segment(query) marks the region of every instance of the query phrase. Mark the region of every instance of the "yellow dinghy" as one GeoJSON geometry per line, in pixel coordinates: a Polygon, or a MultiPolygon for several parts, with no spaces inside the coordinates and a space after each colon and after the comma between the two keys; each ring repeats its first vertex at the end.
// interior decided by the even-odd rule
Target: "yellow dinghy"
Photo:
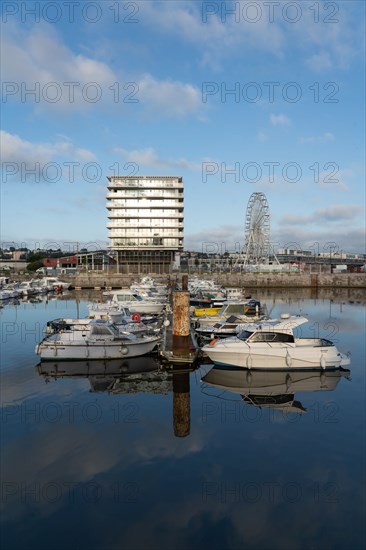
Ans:
{"type": "Polygon", "coordinates": [[[212,316],[217,315],[221,309],[221,307],[213,308],[207,307],[209,308],[196,308],[194,311],[194,315],[199,317],[212,316]]]}

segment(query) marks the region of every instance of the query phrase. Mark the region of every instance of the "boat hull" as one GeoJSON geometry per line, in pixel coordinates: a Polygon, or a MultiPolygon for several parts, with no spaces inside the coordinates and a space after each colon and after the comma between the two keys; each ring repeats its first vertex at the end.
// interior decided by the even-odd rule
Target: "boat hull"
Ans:
{"type": "Polygon", "coordinates": [[[254,349],[244,342],[240,341],[235,343],[231,342],[229,346],[225,346],[224,341],[217,344],[204,346],[203,350],[214,363],[220,365],[226,365],[252,369],[284,370],[293,369],[317,369],[336,368],[350,364],[348,357],[339,353],[335,346],[313,347],[296,347],[295,345],[283,343],[277,347],[273,345],[263,343],[263,345],[254,349]]]}
{"type": "Polygon", "coordinates": [[[221,307],[211,307],[213,308],[207,307],[203,307],[205,308],[196,308],[194,311],[194,316],[199,317],[204,317],[209,316],[211,317],[218,314],[221,309],[221,307]]]}
{"type": "Polygon", "coordinates": [[[161,303],[147,303],[142,304],[130,302],[131,303],[127,304],[129,309],[131,313],[147,314],[151,314],[158,315],[162,313],[164,309],[165,305],[161,303]]]}
{"type": "Polygon", "coordinates": [[[106,345],[99,342],[89,342],[87,345],[85,341],[78,344],[77,342],[45,341],[38,345],[36,352],[40,356],[42,361],[84,360],[102,360],[138,357],[152,352],[159,342],[160,338],[152,338],[142,342],[110,342],[106,345]]]}

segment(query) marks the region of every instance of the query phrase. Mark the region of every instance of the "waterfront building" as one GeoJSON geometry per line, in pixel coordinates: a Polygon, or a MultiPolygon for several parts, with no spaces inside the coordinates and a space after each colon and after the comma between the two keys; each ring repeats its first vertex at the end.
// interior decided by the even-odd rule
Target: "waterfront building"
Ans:
{"type": "Polygon", "coordinates": [[[170,273],[176,255],[183,250],[184,228],[184,193],[183,178],[176,176],[108,176],[107,210],[108,209],[109,248],[114,252],[119,272],[124,273],[170,273]]]}

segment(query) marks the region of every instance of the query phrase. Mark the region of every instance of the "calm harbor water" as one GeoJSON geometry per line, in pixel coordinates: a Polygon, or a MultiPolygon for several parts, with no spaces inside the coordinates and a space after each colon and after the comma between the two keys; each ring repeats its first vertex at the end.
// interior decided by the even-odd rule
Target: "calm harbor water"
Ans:
{"type": "Polygon", "coordinates": [[[285,312],[307,315],[310,322],[302,328],[303,336],[321,335],[334,341],[340,351],[351,352],[350,371],[335,376],[316,374],[300,380],[272,374],[270,378],[231,372],[226,376],[211,370],[213,365],[202,365],[192,373],[160,371],[155,358],[141,358],[133,361],[56,363],[39,364],[34,351],[47,321],[62,316],[86,316],[86,299],[76,300],[73,294],[36,303],[24,302],[6,305],[0,310],[2,333],[1,372],[1,546],[2,550],[127,549],[286,549],[365,548],[365,527],[365,303],[348,297],[312,298],[289,292],[284,298],[267,291],[266,301],[273,317],[285,312]]]}

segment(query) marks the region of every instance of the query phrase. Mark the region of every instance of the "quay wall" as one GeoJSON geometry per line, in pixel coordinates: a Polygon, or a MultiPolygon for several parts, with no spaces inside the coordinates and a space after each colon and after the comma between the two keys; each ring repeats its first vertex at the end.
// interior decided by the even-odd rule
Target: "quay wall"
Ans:
{"type": "MultiPolygon", "coordinates": [[[[198,275],[199,278],[211,278],[223,286],[265,288],[310,288],[314,287],[321,288],[366,288],[366,273],[319,274],[275,273],[270,274],[264,273],[256,273],[237,274],[223,273],[225,274],[205,275],[198,275]]],[[[63,276],[63,279],[70,281],[75,288],[119,288],[125,286],[129,286],[132,282],[137,280],[137,276],[117,275],[115,274],[111,275],[92,273],[86,274],[78,274],[75,276],[63,276]]],[[[170,277],[174,281],[181,282],[181,274],[175,273],[170,277]]],[[[167,277],[159,276],[153,278],[163,281],[167,281],[167,277]]]]}
{"type": "Polygon", "coordinates": [[[264,273],[247,273],[243,274],[221,274],[215,277],[218,283],[222,284],[223,286],[269,288],[296,288],[329,287],[334,288],[338,287],[349,288],[366,288],[366,273],[317,274],[278,273],[268,274],[264,273]]]}
{"type": "MultiPolygon", "coordinates": [[[[244,288],[278,289],[295,288],[351,288],[366,289],[366,273],[341,273],[337,274],[323,273],[316,274],[310,273],[247,273],[243,274],[235,273],[205,273],[189,274],[189,280],[196,276],[200,279],[211,279],[224,286],[244,288]]],[[[127,287],[140,278],[136,275],[114,274],[102,272],[90,272],[70,275],[60,275],[61,279],[69,282],[75,289],[105,289],[127,287]]],[[[169,278],[174,282],[181,283],[182,273],[174,272],[169,278]]],[[[18,280],[29,280],[35,275],[28,273],[14,277],[18,280]]],[[[151,275],[154,279],[163,282],[168,282],[168,275],[151,275]]]]}

